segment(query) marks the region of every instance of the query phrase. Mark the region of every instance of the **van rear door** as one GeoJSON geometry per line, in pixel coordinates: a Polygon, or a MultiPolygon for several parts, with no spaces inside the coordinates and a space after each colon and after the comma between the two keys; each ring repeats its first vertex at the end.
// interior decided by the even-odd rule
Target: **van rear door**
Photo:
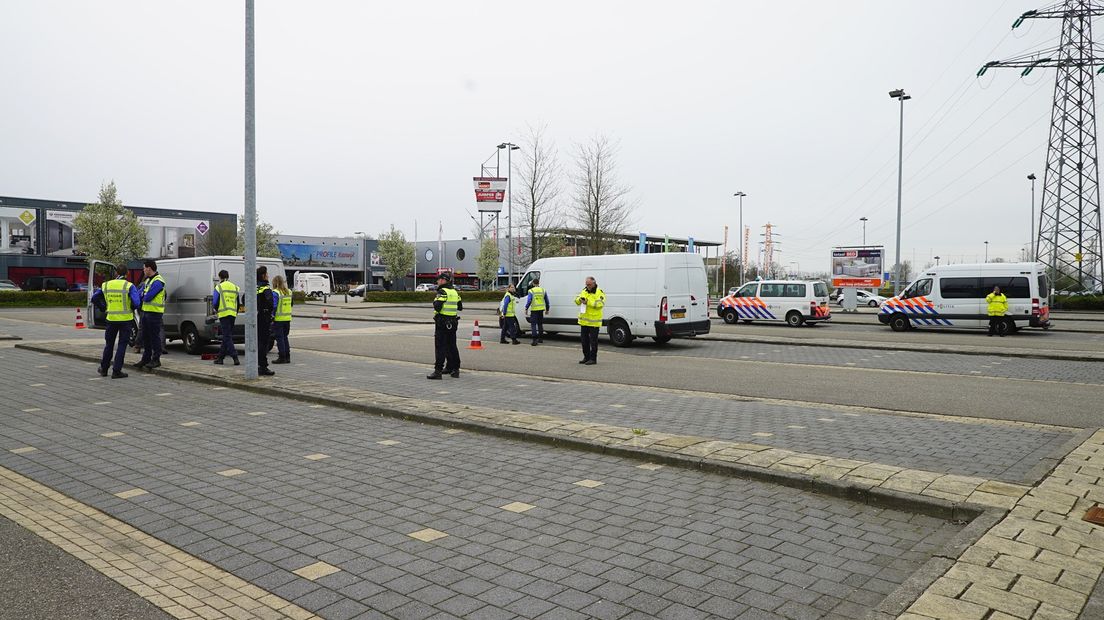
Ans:
{"type": "Polygon", "coordinates": [[[106,312],[92,305],[92,296],[96,290],[102,288],[103,282],[116,278],[116,265],[94,259],[90,260],[86,307],[86,314],[92,327],[106,329],[106,312]]]}
{"type": "Polygon", "coordinates": [[[667,322],[673,325],[694,321],[693,302],[697,300],[691,300],[691,270],[687,264],[669,264],[667,271],[667,289],[666,293],[667,309],[667,322]]]}

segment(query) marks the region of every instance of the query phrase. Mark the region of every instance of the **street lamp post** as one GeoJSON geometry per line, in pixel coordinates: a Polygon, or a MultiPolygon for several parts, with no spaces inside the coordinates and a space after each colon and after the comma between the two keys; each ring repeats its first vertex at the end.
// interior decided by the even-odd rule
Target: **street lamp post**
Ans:
{"type": "Polygon", "coordinates": [[[508,142],[504,142],[498,145],[498,149],[507,149],[508,161],[508,196],[507,241],[508,267],[508,273],[507,284],[512,283],[514,273],[513,258],[512,229],[512,161],[511,152],[521,148],[515,144],[508,142]]]}
{"type": "Polygon", "coordinates": [[[743,286],[744,282],[744,275],[746,266],[744,264],[744,248],[743,244],[744,228],[742,217],[742,199],[748,195],[741,191],[739,191],[733,195],[739,199],[739,229],[738,233],[739,241],[739,262],[740,266],[738,282],[739,280],[739,286],[743,286]]]}
{"type": "Polygon", "coordinates": [[[1032,173],[1027,176],[1027,180],[1031,181],[1031,201],[1030,216],[1031,220],[1030,225],[1030,231],[1029,246],[1030,260],[1036,260],[1036,246],[1034,220],[1035,185],[1036,176],[1032,173]]]}
{"type": "Polygon", "coordinates": [[[862,223],[863,234],[862,237],[863,241],[862,243],[865,248],[866,244],[866,225],[868,218],[864,216],[859,219],[862,223]]]}
{"type": "Polygon", "coordinates": [[[984,243],[985,250],[984,257],[984,262],[987,263],[988,261],[988,251],[989,241],[985,240],[984,243]]]}
{"type": "Polygon", "coordinates": [[[369,273],[370,267],[369,256],[367,246],[367,233],[362,231],[358,231],[353,234],[361,236],[362,255],[364,270],[364,299],[367,300],[367,293],[369,289],[370,277],[369,273]]]}
{"type": "Polygon", "coordinates": [[[900,100],[899,147],[898,195],[897,204],[896,243],[894,278],[894,293],[898,294],[900,290],[900,282],[901,260],[900,256],[901,242],[902,189],[903,169],[903,116],[904,102],[912,97],[902,89],[897,89],[889,92],[889,97],[900,100]]]}
{"type": "Polygon", "coordinates": [[[246,312],[245,317],[245,378],[252,381],[258,378],[257,298],[256,294],[256,169],[255,138],[255,63],[254,0],[245,0],[245,71],[244,152],[244,287],[246,312]]]}
{"type": "Polygon", "coordinates": [[[934,256],[934,258],[936,262],[936,266],[939,266],[940,256],[934,256]]]}

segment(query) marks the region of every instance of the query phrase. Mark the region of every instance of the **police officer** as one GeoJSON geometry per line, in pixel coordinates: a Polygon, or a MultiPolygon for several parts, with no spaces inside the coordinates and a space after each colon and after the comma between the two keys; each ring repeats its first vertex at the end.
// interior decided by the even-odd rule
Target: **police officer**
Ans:
{"type": "Polygon", "coordinates": [[[434,370],[426,379],[438,380],[442,378],[442,374],[449,374],[453,377],[459,377],[460,359],[456,342],[459,314],[463,309],[461,297],[452,284],[451,275],[445,272],[437,276],[437,295],[433,302],[434,310],[435,330],[434,334],[435,352],[434,370]]]}
{"type": "Polygon", "coordinates": [[[289,336],[292,317],[292,292],[287,286],[285,278],[280,275],[273,277],[272,287],[277,299],[273,323],[273,327],[278,353],[278,358],[272,363],[277,364],[290,364],[290,349],[289,336]]]}
{"type": "Polygon", "coordinates": [[[579,308],[578,323],[581,327],[581,341],[583,352],[583,359],[578,363],[589,365],[596,364],[598,334],[601,326],[605,299],[604,292],[597,287],[596,280],[592,277],[587,277],[585,281],[585,287],[577,296],[574,301],[579,308]]]}
{"type": "Polygon", "coordinates": [[[500,344],[506,344],[508,336],[514,345],[520,344],[517,338],[519,331],[519,324],[516,315],[516,305],[517,299],[515,286],[510,283],[499,307],[499,314],[502,325],[500,332],[500,344]]]}
{"type": "Polygon", "coordinates": [[[155,260],[149,259],[144,262],[143,270],[145,277],[141,299],[141,329],[143,340],[143,348],[142,357],[135,367],[141,369],[152,370],[161,366],[160,359],[164,341],[162,334],[166,292],[166,283],[164,279],[157,271],[157,266],[155,260]]]}
{"type": "Polygon", "coordinates": [[[271,376],[276,374],[269,367],[267,356],[270,345],[271,333],[274,311],[277,301],[275,292],[270,288],[268,280],[267,267],[263,265],[257,268],[257,336],[258,358],[258,374],[262,376],[271,376]]]}
{"type": "Polygon", "coordinates": [[[221,342],[220,351],[213,364],[223,365],[225,357],[232,357],[235,367],[240,363],[233,339],[233,332],[239,307],[241,305],[240,290],[236,285],[229,280],[229,274],[227,270],[222,270],[218,273],[220,281],[216,286],[213,293],[213,309],[218,317],[221,342]]]}
{"type": "Polygon", "coordinates": [[[1001,291],[999,286],[995,286],[992,292],[986,296],[987,308],[987,313],[989,317],[989,327],[988,336],[998,335],[1003,338],[1007,330],[1000,329],[1001,324],[1005,322],[1005,316],[1007,312],[1007,298],[1001,291]]]}
{"type": "Polygon", "coordinates": [[[117,269],[117,278],[103,283],[102,287],[93,294],[93,303],[98,307],[106,309],[107,325],[105,335],[105,345],[98,370],[99,376],[107,376],[108,367],[112,366],[112,379],[125,378],[129,375],[121,370],[133,326],[134,309],[143,303],[138,288],[126,279],[127,269],[125,265],[119,265],[117,269]],[[111,356],[114,352],[114,362],[111,356]]]}
{"type": "Polygon", "coordinates": [[[549,304],[547,293],[539,286],[540,282],[539,277],[533,279],[528,294],[526,304],[526,311],[529,316],[532,337],[531,346],[537,346],[538,343],[543,343],[544,329],[543,331],[544,314],[549,304]]]}

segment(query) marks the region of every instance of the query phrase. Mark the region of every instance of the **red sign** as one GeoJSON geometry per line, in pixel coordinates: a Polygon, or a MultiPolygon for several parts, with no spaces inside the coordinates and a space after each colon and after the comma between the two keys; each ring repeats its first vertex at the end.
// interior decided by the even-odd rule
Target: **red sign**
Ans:
{"type": "Polygon", "coordinates": [[[504,201],[507,187],[507,179],[499,177],[473,177],[473,182],[477,206],[480,211],[497,211],[501,210],[501,203],[504,201]]]}

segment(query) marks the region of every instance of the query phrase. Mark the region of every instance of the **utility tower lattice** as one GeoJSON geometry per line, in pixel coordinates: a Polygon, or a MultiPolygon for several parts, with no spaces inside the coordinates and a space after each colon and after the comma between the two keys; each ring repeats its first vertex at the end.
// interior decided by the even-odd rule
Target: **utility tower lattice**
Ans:
{"type": "Polygon", "coordinates": [[[1021,76],[1025,76],[1037,67],[1054,67],[1056,72],[1051,124],[1037,237],[1033,242],[1033,258],[1050,266],[1053,285],[1057,288],[1096,288],[1104,281],[1099,180],[1094,91],[1094,73],[1104,72],[1104,52],[1095,46],[1092,37],[1092,18],[1104,15],[1104,3],[1087,0],[1066,0],[1050,7],[1026,12],[1011,26],[1017,29],[1026,19],[1062,19],[1062,32],[1059,46],[1030,53],[1006,60],[987,62],[978,73],[978,78],[990,68],[1022,68],[1021,76]]]}

